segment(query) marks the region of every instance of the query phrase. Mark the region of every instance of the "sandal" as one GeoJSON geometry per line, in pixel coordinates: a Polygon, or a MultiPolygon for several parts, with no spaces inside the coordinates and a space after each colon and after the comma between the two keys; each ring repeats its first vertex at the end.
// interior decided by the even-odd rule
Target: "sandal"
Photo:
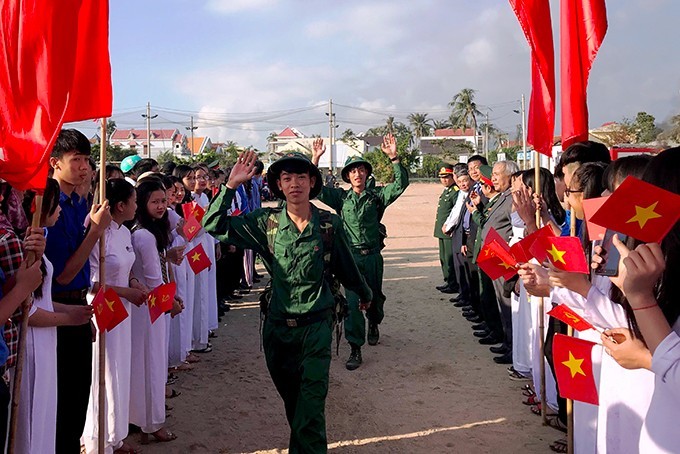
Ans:
{"type": "Polygon", "coordinates": [[[192,350],[192,353],[200,353],[200,354],[204,353],[208,353],[212,351],[212,347],[209,343],[205,348],[196,350],[192,350]]]}
{"type": "Polygon", "coordinates": [[[527,399],[522,402],[524,405],[531,406],[535,405],[540,404],[540,399],[538,396],[534,395],[527,397],[527,399]]]}
{"type": "Polygon", "coordinates": [[[522,395],[526,397],[536,396],[535,395],[537,394],[532,390],[524,390],[526,391],[522,391],[522,395]]]}
{"type": "Polygon", "coordinates": [[[175,389],[171,389],[171,392],[168,396],[168,393],[165,394],[166,399],[170,399],[175,398],[181,395],[181,392],[176,391],[175,389]]]}
{"type": "Polygon", "coordinates": [[[540,416],[541,416],[541,404],[540,402],[535,405],[533,405],[530,407],[530,411],[534,414],[540,416]]]}
{"type": "Polygon", "coordinates": [[[200,362],[200,358],[192,353],[189,353],[185,359],[186,362],[191,364],[195,363],[200,362]]]}
{"type": "Polygon", "coordinates": [[[547,423],[547,425],[555,429],[565,433],[567,432],[567,426],[562,423],[559,418],[557,414],[549,414],[546,419],[547,423]]]}
{"type": "Polygon", "coordinates": [[[138,448],[123,441],[123,445],[119,448],[113,451],[114,453],[115,454],[137,454],[141,452],[138,448]]]}
{"type": "Polygon", "coordinates": [[[551,450],[558,453],[567,453],[568,451],[568,443],[566,439],[558,439],[550,445],[551,450]]]}
{"type": "Polygon", "coordinates": [[[176,435],[170,431],[164,428],[150,434],[144,433],[141,434],[141,443],[146,445],[150,443],[149,435],[153,437],[154,441],[159,442],[169,442],[178,439],[176,435]]]}
{"type": "Polygon", "coordinates": [[[187,362],[181,362],[179,365],[175,366],[169,367],[168,371],[189,371],[195,369],[192,365],[187,362]]]}

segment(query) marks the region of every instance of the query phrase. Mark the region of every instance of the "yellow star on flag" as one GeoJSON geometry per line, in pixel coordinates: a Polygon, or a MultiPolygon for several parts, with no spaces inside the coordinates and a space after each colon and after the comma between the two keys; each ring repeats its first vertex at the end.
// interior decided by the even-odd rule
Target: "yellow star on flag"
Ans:
{"type": "Polygon", "coordinates": [[[581,365],[584,361],[584,359],[576,359],[573,355],[571,351],[569,351],[569,360],[561,363],[570,369],[571,377],[574,378],[578,374],[582,374],[580,375],[587,376],[584,372],[581,367],[581,365]]]}
{"type": "Polygon", "coordinates": [[[566,251],[562,251],[558,250],[554,244],[551,244],[551,249],[546,251],[552,256],[552,259],[553,263],[560,262],[566,265],[566,262],[563,257],[566,253],[566,251]]]}
{"type": "Polygon", "coordinates": [[[506,269],[513,269],[514,267],[508,264],[503,261],[501,261],[500,264],[500,266],[502,266],[506,269]]]}
{"type": "Polygon", "coordinates": [[[153,307],[155,306],[156,299],[155,295],[153,296],[151,296],[150,301],[150,306],[153,307]]]}
{"type": "Polygon", "coordinates": [[[658,201],[645,208],[635,205],[636,214],[625,223],[637,222],[642,230],[649,220],[658,218],[663,217],[654,211],[658,203],[658,201]]]}
{"type": "Polygon", "coordinates": [[[201,256],[201,254],[197,252],[195,252],[191,257],[192,261],[195,262],[200,260],[201,256]]]}
{"type": "Polygon", "coordinates": [[[100,303],[98,304],[97,305],[97,312],[100,316],[101,314],[103,309],[103,305],[100,303]]]}
{"type": "Polygon", "coordinates": [[[105,299],[106,304],[111,312],[114,312],[113,305],[114,307],[114,301],[110,301],[107,299],[105,299]]]}

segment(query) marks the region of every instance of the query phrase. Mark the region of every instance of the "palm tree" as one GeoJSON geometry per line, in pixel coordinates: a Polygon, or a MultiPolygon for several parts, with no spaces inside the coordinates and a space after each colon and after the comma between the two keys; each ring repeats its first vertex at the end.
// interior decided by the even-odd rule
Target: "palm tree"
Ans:
{"type": "Polygon", "coordinates": [[[412,129],[414,135],[418,138],[429,135],[431,131],[432,127],[430,124],[430,120],[427,113],[410,113],[407,118],[409,122],[412,129]]]}
{"type": "Polygon", "coordinates": [[[454,127],[466,129],[471,127],[474,131],[476,137],[478,128],[477,117],[483,115],[478,109],[474,100],[476,91],[474,89],[464,88],[452,98],[452,101],[448,104],[452,109],[452,111],[450,119],[453,126],[454,127]]]}
{"type": "Polygon", "coordinates": [[[433,120],[433,129],[437,130],[438,129],[446,129],[452,127],[451,123],[449,119],[440,119],[438,120],[433,120]]]}
{"type": "Polygon", "coordinates": [[[394,120],[395,120],[393,116],[389,116],[386,120],[386,123],[387,133],[393,133],[394,120]]]}

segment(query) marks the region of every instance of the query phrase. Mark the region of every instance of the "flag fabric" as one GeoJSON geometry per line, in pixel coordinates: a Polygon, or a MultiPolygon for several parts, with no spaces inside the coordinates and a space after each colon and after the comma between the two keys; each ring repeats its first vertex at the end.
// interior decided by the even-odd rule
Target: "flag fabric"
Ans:
{"type": "Polygon", "coordinates": [[[232,211],[231,216],[238,216],[242,213],[241,210],[237,208],[238,209],[233,210],[233,213],[232,211]]]}
{"type": "Polygon", "coordinates": [[[554,50],[549,0],[509,0],[522,28],[531,49],[532,73],[532,90],[529,105],[527,128],[527,142],[534,146],[534,149],[543,154],[552,157],[552,151],[555,116],[555,83],[554,50]]]}
{"type": "Polygon", "coordinates": [[[585,320],[565,304],[560,304],[551,309],[547,314],[565,323],[578,331],[582,331],[590,329],[595,329],[594,326],[585,320]]]}
{"type": "Polygon", "coordinates": [[[192,249],[186,254],[186,258],[189,262],[190,267],[195,274],[199,273],[212,265],[212,264],[205,251],[201,243],[192,249]]]}
{"type": "Polygon", "coordinates": [[[606,228],[591,221],[593,216],[601,207],[608,200],[609,196],[596,198],[586,199],[582,201],[588,235],[590,240],[602,240],[606,232],[606,228]]]}
{"type": "Polygon", "coordinates": [[[185,219],[187,219],[191,217],[195,217],[198,222],[201,222],[205,213],[204,209],[194,201],[182,204],[182,211],[184,215],[185,219]]]}
{"type": "Polygon", "coordinates": [[[628,176],[596,213],[592,216],[591,221],[601,226],[632,237],[644,242],[660,242],[680,219],[680,195],[676,194],[630,176],[628,176]]]}
{"type": "Polygon", "coordinates": [[[187,240],[190,241],[198,234],[201,228],[201,225],[195,217],[190,216],[186,219],[182,228],[187,240]]]}
{"type": "Polygon", "coordinates": [[[587,274],[590,272],[581,243],[581,240],[577,237],[542,237],[533,244],[530,251],[536,256],[540,254],[544,254],[552,265],[559,270],[587,274]]]}
{"type": "Polygon", "coordinates": [[[163,314],[171,310],[173,306],[176,289],[176,282],[169,282],[171,283],[161,285],[152,290],[149,294],[147,301],[151,322],[152,324],[163,314]]]}
{"type": "Polygon", "coordinates": [[[597,344],[576,338],[555,333],[553,344],[553,358],[555,373],[561,397],[597,405],[599,404],[598,394],[593,374],[592,349],[597,344]]]}
{"type": "Polygon", "coordinates": [[[114,328],[121,322],[126,319],[129,315],[117,293],[112,288],[108,288],[104,292],[104,287],[100,287],[92,303],[98,328],[101,331],[110,331],[114,328]]]}
{"type": "Polygon", "coordinates": [[[547,225],[535,231],[510,247],[510,251],[519,263],[528,263],[532,258],[536,258],[540,264],[546,259],[547,252],[542,250],[536,251],[541,254],[536,256],[531,251],[532,245],[539,239],[545,237],[551,237],[555,236],[551,226],[547,225]]]}
{"type": "Polygon", "coordinates": [[[588,124],[587,91],[588,79],[591,68],[607,30],[607,22],[605,0],[561,0],[560,42],[561,100],[561,133],[563,150],[568,148],[571,144],[588,139],[588,124]]]}
{"type": "Polygon", "coordinates": [[[508,279],[517,274],[517,262],[510,252],[501,244],[494,240],[483,246],[478,259],[477,264],[487,275],[490,279],[494,280],[502,277],[508,279]]]}
{"type": "Polygon", "coordinates": [[[101,117],[110,115],[112,107],[111,96],[111,75],[108,51],[108,0],[0,0],[0,52],[3,56],[0,62],[0,176],[19,190],[45,188],[50,153],[63,123],[72,119],[86,119],[89,115],[101,117]],[[95,47],[103,52],[100,56],[91,54],[95,47]],[[94,82],[84,83],[89,78],[94,82]]]}

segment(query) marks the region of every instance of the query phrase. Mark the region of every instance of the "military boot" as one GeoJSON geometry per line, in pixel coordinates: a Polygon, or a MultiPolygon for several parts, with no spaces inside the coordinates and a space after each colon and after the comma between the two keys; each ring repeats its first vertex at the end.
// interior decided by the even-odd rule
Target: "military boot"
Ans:
{"type": "Polygon", "coordinates": [[[346,363],[346,368],[349,370],[355,370],[362,364],[361,347],[354,344],[350,344],[351,349],[351,353],[346,363]]]}
{"type": "Polygon", "coordinates": [[[368,344],[372,346],[378,345],[380,333],[379,335],[379,333],[378,324],[373,322],[369,322],[369,324],[367,336],[368,344]]]}

